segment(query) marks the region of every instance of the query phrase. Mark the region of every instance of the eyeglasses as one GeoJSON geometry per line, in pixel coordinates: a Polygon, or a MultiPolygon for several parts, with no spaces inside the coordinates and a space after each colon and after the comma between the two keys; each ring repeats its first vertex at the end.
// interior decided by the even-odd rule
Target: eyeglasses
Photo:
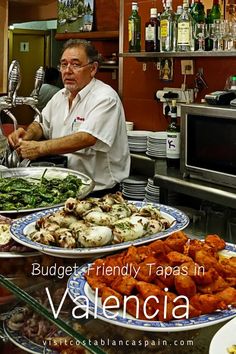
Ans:
{"type": "Polygon", "coordinates": [[[93,63],[94,62],[90,62],[86,64],[82,65],[81,65],[77,63],[69,63],[65,62],[65,63],[63,62],[58,65],[58,70],[61,71],[65,71],[68,67],[68,66],[74,71],[78,71],[82,68],[87,66],[93,63]]]}

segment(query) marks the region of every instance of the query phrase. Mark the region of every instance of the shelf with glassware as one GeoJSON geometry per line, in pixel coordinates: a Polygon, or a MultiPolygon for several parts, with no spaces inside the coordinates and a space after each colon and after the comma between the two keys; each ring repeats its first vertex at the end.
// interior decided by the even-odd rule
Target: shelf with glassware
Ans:
{"type": "Polygon", "coordinates": [[[105,65],[101,64],[99,68],[100,72],[102,70],[106,71],[107,70],[112,70],[114,71],[119,69],[119,66],[117,65],[105,65]]]}
{"type": "Polygon", "coordinates": [[[181,57],[179,58],[188,57],[197,57],[195,58],[202,57],[218,57],[216,58],[225,57],[232,57],[236,56],[236,51],[227,51],[221,50],[223,51],[202,51],[182,52],[143,52],[145,51],[137,52],[129,52],[119,53],[119,56],[125,58],[131,58],[133,57],[138,59],[136,60],[148,59],[152,59],[166,57],[181,57]]]}

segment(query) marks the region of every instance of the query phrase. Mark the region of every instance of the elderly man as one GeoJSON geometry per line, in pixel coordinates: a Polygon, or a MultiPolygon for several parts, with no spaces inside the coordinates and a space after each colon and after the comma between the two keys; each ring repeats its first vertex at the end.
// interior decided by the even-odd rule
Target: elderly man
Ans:
{"type": "Polygon", "coordinates": [[[121,180],[129,176],[130,158],[126,130],[125,117],[123,107],[118,95],[110,86],[95,78],[100,59],[97,51],[89,42],[81,40],[68,40],[64,46],[60,62],[60,67],[64,88],[54,95],[42,112],[42,123],[37,119],[25,130],[21,128],[9,135],[9,143],[24,158],[34,159],[44,156],[58,154],[65,154],[68,158],[68,168],[80,171],[88,175],[94,179],[96,184],[95,191],[105,190],[105,192],[114,191],[121,180]]]}

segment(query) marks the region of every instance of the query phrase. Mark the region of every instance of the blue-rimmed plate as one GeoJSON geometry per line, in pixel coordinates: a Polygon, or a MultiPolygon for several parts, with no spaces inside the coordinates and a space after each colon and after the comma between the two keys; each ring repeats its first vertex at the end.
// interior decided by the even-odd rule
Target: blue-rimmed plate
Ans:
{"type": "Polygon", "coordinates": [[[34,354],[58,354],[58,352],[57,351],[45,348],[42,342],[42,345],[32,342],[31,340],[24,336],[18,331],[14,331],[9,328],[7,324],[7,319],[10,318],[10,317],[13,312],[15,313],[19,313],[23,311],[23,309],[19,307],[18,307],[9,313],[8,317],[3,323],[3,328],[6,335],[12,343],[26,352],[34,354]]]}
{"type": "Polygon", "coordinates": [[[235,317],[218,330],[214,336],[210,344],[209,353],[210,354],[227,354],[229,353],[228,349],[233,346],[236,346],[236,317],[235,317]]]}
{"type": "MultiPolygon", "coordinates": [[[[67,286],[68,288],[69,294],[74,303],[78,303],[84,311],[88,306],[88,311],[94,318],[98,318],[109,323],[120,326],[137,330],[156,332],[172,332],[192,330],[209,326],[228,320],[236,315],[236,308],[222,311],[218,311],[210,314],[202,315],[198,317],[187,319],[175,320],[166,322],[156,321],[150,321],[138,320],[128,314],[123,314],[123,311],[119,310],[115,312],[112,312],[106,309],[104,312],[100,297],[95,298],[95,293],[88,284],[84,276],[91,265],[89,263],[82,266],[69,278],[67,286]]],[[[221,251],[221,254],[225,256],[225,257],[236,256],[236,245],[231,244],[227,244],[226,251],[221,251]]]]}
{"type": "Polygon", "coordinates": [[[184,229],[189,224],[189,219],[187,215],[178,209],[168,206],[160,204],[135,201],[128,201],[140,208],[146,205],[152,205],[160,209],[161,214],[170,222],[171,226],[167,229],[163,231],[131,241],[124,242],[119,244],[113,244],[100,247],[67,249],[48,245],[44,245],[33,241],[26,236],[35,230],[35,224],[38,219],[61,209],[62,208],[53,208],[34,213],[15,220],[11,223],[10,231],[14,240],[24,245],[50,255],[54,256],[72,258],[97,257],[109,253],[124,249],[132,245],[140,245],[169,235],[174,232],[184,229]]]}

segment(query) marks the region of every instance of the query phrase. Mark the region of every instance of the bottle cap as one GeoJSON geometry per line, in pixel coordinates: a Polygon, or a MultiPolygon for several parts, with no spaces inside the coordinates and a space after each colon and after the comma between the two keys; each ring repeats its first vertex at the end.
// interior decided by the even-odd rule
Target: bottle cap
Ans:
{"type": "Polygon", "coordinates": [[[183,10],[183,9],[182,5],[178,5],[177,8],[177,14],[181,14],[183,10]]]}
{"type": "Polygon", "coordinates": [[[151,8],[150,11],[151,16],[153,17],[157,17],[157,8],[151,8]]]}
{"type": "Polygon", "coordinates": [[[166,0],[166,7],[171,7],[171,1],[170,0],[166,0]]]}

